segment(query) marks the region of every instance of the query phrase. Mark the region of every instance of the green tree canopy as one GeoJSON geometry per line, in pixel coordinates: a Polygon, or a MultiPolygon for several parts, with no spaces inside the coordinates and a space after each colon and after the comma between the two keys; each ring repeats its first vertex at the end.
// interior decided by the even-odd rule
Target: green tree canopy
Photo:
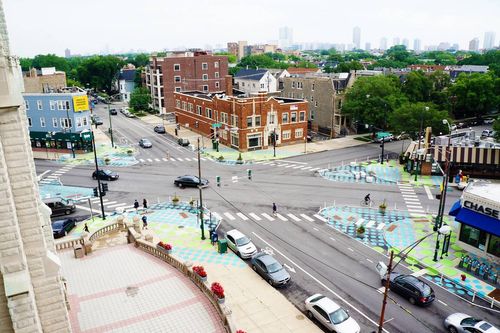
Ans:
{"type": "Polygon", "coordinates": [[[151,96],[149,91],[147,88],[140,87],[136,88],[135,88],[130,97],[130,100],[129,104],[131,108],[132,108],[136,111],[145,111],[149,109],[149,105],[151,102],[151,96]]]}
{"type": "Polygon", "coordinates": [[[342,62],[337,65],[334,70],[334,72],[339,73],[341,73],[350,72],[350,70],[359,70],[364,69],[364,66],[358,61],[350,61],[348,62],[342,62]]]}
{"type": "Polygon", "coordinates": [[[429,101],[431,95],[432,87],[432,83],[430,79],[421,71],[413,71],[407,74],[405,81],[402,86],[402,90],[406,95],[411,102],[425,101],[429,101]]]}
{"type": "Polygon", "coordinates": [[[495,132],[494,138],[496,142],[500,142],[500,117],[497,117],[497,118],[493,124],[493,129],[495,132]]]}
{"type": "Polygon", "coordinates": [[[390,128],[396,132],[407,132],[415,138],[415,133],[419,130],[421,121],[423,125],[422,129],[431,126],[433,133],[445,133],[447,130],[447,125],[442,123],[442,119],[448,119],[451,123],[447,111],[438,110],[436,106],[432,103],[427,103],[419,102],[417,103],[405,103],[395,109],[389,117],[388,121],[390,128]]]}
{"type": "Polygon", "coordinates": [[[244,68],[246,67],[253,68],[276,68],[285,69],[290,66],[285,63],[279,63],[275,61],[272,57],[267,54],[262,54],[260,55],[253,55],[247,56],[242,58],[238,66],[244,68]]]}
{"type": "Polygon", "coordinates": [[[143,67],[144,67],[149,64],[149,54],[141,53],[140,54],[136,54],[136,55],[130,58],[128,58],[128,61],[133,64],[136,68],[143,67]]]}
{"type": "Polygon", "coordinates": [[[237,57],[235,55],[228,52],[218,52],[214,54],[217,55],[223,55],[228,57],[228,63],[237,63],[237,57]]]}
{"type": "Polygon", "coordinates": [[[85,59],[78,67],[77,72],[78,80],[84,84],[88,84],[93,88],[99,91],[104,90],[110,92],[112,88],[112,83],[116,76],[119,70],[125,63],[124,61],[114,56],[95,56],[85,59]]]}
{"type": "Polygon", "coordinates": [[[62,57],[57,56],[54,54],[49,54],[45,55],[38,55],[34,57],[32,62],[32,66],[39,69],[43,67],[54,67],[58,70],[66,72],[68,72],[70,68],[66,59],[62,57]]]}
{"type": "Polygon", "coordinates": [[[20,63],[22,70],[22,71],[26,71],[31,70],[29,69],[33,67],[32,62],[33,64],[33,59],[31,58],[20,58],[20,63]]]}
{"type": "Polygon", "coordinates": [[[460,75],[454,85],[449,88],[450,92],[450,95],[456,96],[456,101],[454,109],[455,114],[455,118],[480,117],[493,109],[498,108],[500,99],[499,100],[500,92],[500,78],[496,78],[491,75],[485,74],[475,74],[470,74],[472,75],[462,74],[460,75]]]}

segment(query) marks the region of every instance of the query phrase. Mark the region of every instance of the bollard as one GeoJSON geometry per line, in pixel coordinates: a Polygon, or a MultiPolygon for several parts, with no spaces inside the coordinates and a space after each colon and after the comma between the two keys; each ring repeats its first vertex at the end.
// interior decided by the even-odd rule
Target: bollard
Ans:
{"type": "Polygon", "coordinates": [[[475,290],[472,297],[472,303],[474,303],[475,298],[476,294],[475,290]]]}
{"type": "Polygon", "coordinates": [[[493,297],[492,296],[492,300],[490,308],[493,308],[494,306],[495,298],[493,297]]]}
{"type": "Polygon", "coordinates": [[[252,173],[251,169],[247,169],[247,171],[248,179],[251,180],[252,178],[252,173]]]}
{"type": "Polygon", "coordinates": [[[218,187],[220,187],[221,179],[221,177],[220,176],[216,176],[216,183],[218,187]]]}
{"type": "Polygon", "coordinates": [[[443,280],[444,278],[443,274],[441,274],[441,279],[440,280],[441,286],[443,284],[443,280]]]}

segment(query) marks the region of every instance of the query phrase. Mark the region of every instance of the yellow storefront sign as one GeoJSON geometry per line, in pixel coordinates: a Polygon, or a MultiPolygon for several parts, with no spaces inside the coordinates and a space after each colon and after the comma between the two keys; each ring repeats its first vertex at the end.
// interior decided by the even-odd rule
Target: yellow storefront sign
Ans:
{"type": "Polygon", "coordinates": [[[89,104],[87,95],[83,95],[81,96],[73,96],[73,102],[74,112],[78,112],[85,111],[89,110],[89,104]]]}

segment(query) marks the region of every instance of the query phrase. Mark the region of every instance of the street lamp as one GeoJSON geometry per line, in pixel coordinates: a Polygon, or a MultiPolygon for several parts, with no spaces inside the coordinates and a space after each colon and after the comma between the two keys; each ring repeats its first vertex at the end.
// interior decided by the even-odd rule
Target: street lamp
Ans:
{"type": "MultiPolygon", "coordinates": [[[[420,149],[421,140],[423,128],[423,122],[424,114],[422,111],[420,119],[420,127],[418,135],[418,145],[417,154],[415,154],[415,158],[416,158],[415,162],[416,166],[415,175],[415,179],[413,180],[417,181],[417,179],[419,171],[419,163],[418,152],[420,149]]],[[[429,109],[427,106],[423,109],[427,112],[429,109]]]]}
{"type": "Polygon", "coordinates": [[[109,130],[112,146],[114,148],[115,148],[113,134],[112,123],[112,119],[110,111],[110,105],[113,98],[118,95],[122,95],[119,93],[112,95],[107,98],[107,101],[109,121],[110,125],[109,130]]]}
{"type": "Polygon", "coordinates": [[[96,176],[98,184],[98,192],[100,200],[102,219],[105,220],[106,218],[104,210],[103,200],[103,196],[99,174],[99,170],[97,156],[95,140],[95,137],[93,131],[91,131],[91,135],[92,145],[94,153],[95,168],[96,172],[96,176]]]}
{"type": "Polygon", "coordinates": [[[198,170],[199,182],[198,184],[200,201],[199,210],[200,214],[200,218],[201,224],[200,222],[201,234],[201,240],[205,240],[206,238],[204,234],[204,217],[202,193],[202,187],[201,168],[200,147],[200,139],[198,136],[197,142],[198,152],[197,150],[198,164],[198,170]]]}

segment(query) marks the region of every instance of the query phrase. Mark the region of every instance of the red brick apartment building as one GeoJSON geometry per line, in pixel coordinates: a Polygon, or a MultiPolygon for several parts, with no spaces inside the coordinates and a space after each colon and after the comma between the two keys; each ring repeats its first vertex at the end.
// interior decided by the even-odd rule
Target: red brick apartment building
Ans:
{"type": "Polygon", "coordinates": [[[257,96],[247,97],[237,97],[221,93],[211,94],[198,91],[175,92],[175,106],[177,121],[181,126],[187,127],[205,136],[217,137],[222,144],[232,147],[241,151],[264,149],[273,146],[273,136],[276,135],[276,146],[280,146],[295,143],[304,142],[307,136],[308,104],[305,100],[287,98],[275,96],[268,96],[266,92],[260,92],[257,96]]]}
{"type": "Polygon", "coordinates": [[[174,92],[198,90],[205,93],[219,91],[223,90],[225,86],[225,77],[228,73],[228,63],[227,56],[216,56],[204,51],[190,51],[188,52],[168,52],[165,57],[154,56],[150,57],[150,62],[145,71],[145,78],[146,86],[150,91],[152,99],[152,107],[161,114],[169,112],[174,112],[175,105],[174,100],[174,92]]]}

